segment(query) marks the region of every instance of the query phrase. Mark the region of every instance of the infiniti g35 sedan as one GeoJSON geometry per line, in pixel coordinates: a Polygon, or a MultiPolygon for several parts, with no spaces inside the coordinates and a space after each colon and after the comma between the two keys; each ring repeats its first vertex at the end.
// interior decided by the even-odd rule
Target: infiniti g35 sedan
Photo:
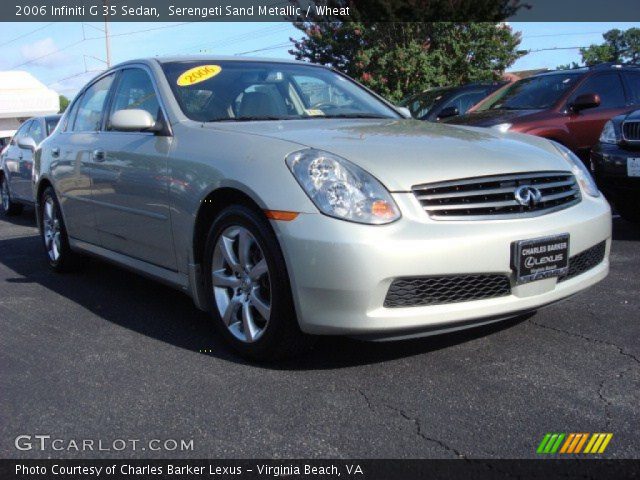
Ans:
{"type": "Polygon", "coordinates": [[[211,313],[216,330],[237,350],[251,358],[268,359],[297,354],[309,348],[315,335],[346,335],[372,340],[402,339],[471,327],[521,315],[582,291],[607,276],[611,231],[611,210],[582,163],[566,147],[542,138],[477,128],[434,124],[403,118],[392,105],[342,74],[325,67],[300,62],[218,57],[182,57],[129,61],[104,72],[82,89],[65,113],[57,130],[36,150],[35,186],[38,221],[48,262],[56,272],[76,267],[81,253],[98,256],[185,291],[200,309],[211,313]]]}

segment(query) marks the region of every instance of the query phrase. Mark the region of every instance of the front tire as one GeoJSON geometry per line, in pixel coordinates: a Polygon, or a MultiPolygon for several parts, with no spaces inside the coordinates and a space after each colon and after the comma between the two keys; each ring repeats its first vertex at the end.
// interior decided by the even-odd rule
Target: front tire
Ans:
{"type": "Polygon", "coordinates": [[[61,213],[61,209],[53,188],[49,186],[44,191],[41,196],[39,204],[41,223],[41,236],[47,261],[50,268],[57,272],[66,272],[75,270],[81,265],[81,257],[76,253],[71,250],[65,225],[61,213]]]}
{"type": "Polygon", "coordinates": [[[205,282],[217,331],[243,356],[258,360],[272,360],[295,356],[309,350],[314,340],[300,330],[293,304],[288,274],[278,242],[267,220],[260,213],[243,206],[232,206],[223,210],[212,224],[207,238],[205,250],[205,282]]]}
{"type": "Polygon", "coordinates": [[[6,176],[2,175],[0,182],[0,192],[1,202],[0,213],[4,216],[12,216],[20,214],[23,210],[23,205],[19,203],[14,202],[11,198],[8,182],[6,176]]]}

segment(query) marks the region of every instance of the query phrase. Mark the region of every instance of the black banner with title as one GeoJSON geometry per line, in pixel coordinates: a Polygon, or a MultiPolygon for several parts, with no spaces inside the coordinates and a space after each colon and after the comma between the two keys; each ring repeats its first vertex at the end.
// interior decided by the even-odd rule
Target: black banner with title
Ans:
{"type": "Polygon", "coordinates": [[[21,22],[51,21],[56,22],[77,22],[100,21],[107,17],[110,21],[123,22],[178,22],[191,21],[214,22],[332,21],[392,22],[465,21],[601,21],[634,21],[640,19],[640,2],[636,0],[617,0],[613,2],[603,2],[599,0],[362,0],[143,0],[88,0],[80,2],[72,0],[15,0],[4,4],[0,12],[0,21],[21,22]]]}

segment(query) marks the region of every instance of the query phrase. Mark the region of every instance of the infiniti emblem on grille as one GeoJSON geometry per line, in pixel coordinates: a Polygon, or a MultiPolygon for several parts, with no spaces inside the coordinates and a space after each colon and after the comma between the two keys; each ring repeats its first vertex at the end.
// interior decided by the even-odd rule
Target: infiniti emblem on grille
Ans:
{"type": "Polygon", "coordinates": [[[525,206],[533,207],[540,203],[542,196],[541,192],[536,188],[528,185],[518,187],[514,192],[515,199],[520,205],[525,206]]]}

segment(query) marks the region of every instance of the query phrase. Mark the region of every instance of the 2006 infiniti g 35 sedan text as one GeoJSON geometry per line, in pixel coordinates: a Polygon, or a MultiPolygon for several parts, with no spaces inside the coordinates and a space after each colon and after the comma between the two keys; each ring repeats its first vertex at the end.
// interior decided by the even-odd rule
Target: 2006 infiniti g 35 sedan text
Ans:
{"type": "Polygon", "coordinates": [[[610,209],[581,162],[564,146],[537,137],[426,123],[403,118],[394,107],[342,74],[328,68],[295,62],[203,57],[136,60],[119,65],[98,76],[79,93],[54,132],[36,151],[34,180],[39,224],[50,267],[61,272],[76,265],[79,252],[98,256],[185,290],[202,310],[211,312],[220,334],[243,354],[262,359],[294,354],[308,348],[313,334],[342,334],[380,340],[405,338],[475,326],[522,314],[584,290],[607,276],[611,230],[610,209]]]}

